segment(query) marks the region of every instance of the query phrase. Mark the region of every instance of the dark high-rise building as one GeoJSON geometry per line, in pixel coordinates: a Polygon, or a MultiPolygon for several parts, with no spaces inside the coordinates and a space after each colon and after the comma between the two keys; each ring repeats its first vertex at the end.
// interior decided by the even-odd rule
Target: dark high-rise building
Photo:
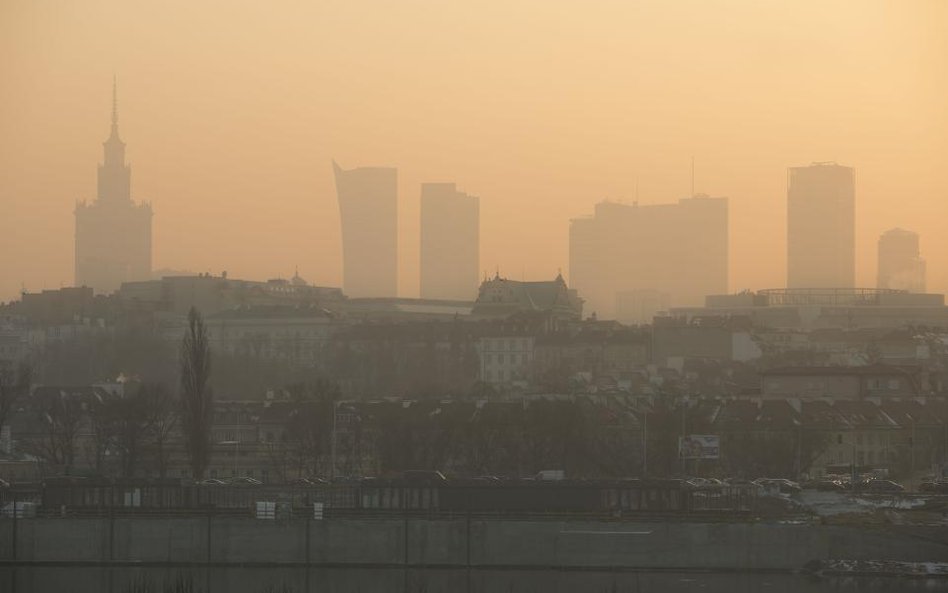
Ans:
{"type": "Polygon", "coordinates": [[[680,200],[677,204],[645,205],[605,202],[597,203],[593,217],[572,220],[570,228],[570,284],[585,300],[585,310],[602,318],[616,318],[617,303],[629,293],[645,294],[646,290],[663,295],[663,303],[674,306],[703,305],[705,295],[727,292],[728,285],[728,199],[696,196],[680,200]]]}
{"type": "Polygon", "coordinates": [[[109,293],[118,289],[123,282],[150,279],[152,260],[152,209],[149,203],[137,204],[131,200],[130,167],[125,161],[125,143],[119,138],[116,91],[113,83],[113,102],[111,132],[104,145],[104,160],[98,168],[97,197],[93,203],[77,202],[75,213],[75,284],[93,288],[96,293],[109,293]]]}
{"type": "Polygon", "coordinates": [[[926,261],[920,257],[919,242],[919,235],[911,231],[896,228],[887,231],[880,236],[878,243],[878,288],[898,289],[916,293],[924,293],[926,289],[926,261]]]}
{"type": "Polygon", "coordinates": [[[787,288],[853,288],[855,283],[854,192],[854,169],[832,163],[815,163],[811,166],[790,168],[788,174],[788,221],[787,288]]]}
{"type": "Polygon", "coordinates": [[[457,191],[454,183],[426,183],[421,186],[420,225],[420,297],[427,299],[473,300],[477,297],[479,282],[479,198],[457,191]]]}
{"type": "Polygon", "coordinates": [[[340,210],[343,254],[343,289],[349,297],[397,297],[397,172],[396,168],[368,167],[344,170],[333,162],[335,180],[340,210]]]}

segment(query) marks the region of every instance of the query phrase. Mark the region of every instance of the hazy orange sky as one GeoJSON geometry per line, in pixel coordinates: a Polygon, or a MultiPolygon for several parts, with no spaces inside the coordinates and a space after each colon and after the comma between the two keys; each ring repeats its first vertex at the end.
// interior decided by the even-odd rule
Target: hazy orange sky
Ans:
{"type": "Polygon", "coordinates": [[[640,204],[673,201],[690,193],[690,159],[696,157],[697,191],[731,197],[731,290],[785,285],[786,167],[832,160],[857,168],[857,283],[875,286],[876,239],[894,225],[920,232],[932,291],[948,292],[948,1],[664,0],[584,1],[236,1],[0,0],[0,300],[10,300],[24,286],[31,291],[73,283],[74,201],[94,198],[96,168],[108,130],[113,72],[119,77],[120,133],[128,145],[133,197],[154,204],[154,267],[219,272],[250,280],[292,275],[295,265],[310,282],[340,285],[342,248],[330,159],[344,166],[381,165],[399,167],[401,295],[418,295],[418,185],[428,181],[454,181],[462,191],[481,197],[482,267],[512,277],[543,278],[568,269],[567,223],[604,198],[633,200],[638,186],[640,204]]]}

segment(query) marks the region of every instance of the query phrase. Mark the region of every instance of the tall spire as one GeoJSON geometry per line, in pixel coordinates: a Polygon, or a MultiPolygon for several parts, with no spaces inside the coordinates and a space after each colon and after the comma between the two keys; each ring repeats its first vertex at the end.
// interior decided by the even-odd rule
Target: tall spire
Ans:
{"type": "Polygon", "coordinates": [[[117,98],[117,79],[115,74],[113,74],[113,96],[112,117],[111,122],[113,127],[116,127],[118,123],[117,98]]]}
{"type": "Polygon", "coordinates": [[[125,145],[119,136],[118,123],[117,94],[117,78],[113,74],[113,89],[111,121],[111,131],[109,136],[103,144],[104,152],[103,164],[99,166],[98,185],[98,195],[99,199],[107,202],[126,201],[130,199],[130,171],[125,159],[125,145]]]}

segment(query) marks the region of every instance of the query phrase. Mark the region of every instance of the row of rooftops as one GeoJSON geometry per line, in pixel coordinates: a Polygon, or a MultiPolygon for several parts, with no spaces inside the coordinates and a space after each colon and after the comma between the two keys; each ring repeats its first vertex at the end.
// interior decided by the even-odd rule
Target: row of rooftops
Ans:
{"type": "MultiPolygon", "coordinates": [[[[948,428],[948,398],[872,398],[856,401],[821,399],[700,398],[692,397],[669,402],[678,405],[684,404],[687,423],[694,428],[734,431],[771,429],[786,430],[801,428],[835,430],[919,428],[943,426],[948,428]]],[[[328,408],[335,406],[338,414],[344,413],[360,421],[393,416],[416,421],[455,419],[462,422],[492,419],[499,422],[514,421],[533,406],[579,406],[594,412],[607,423],[645,425],[647,415],[654,414],[659,402],[650,403],[645,399],[606,395],[533,394],[504,401],[462,399],[420,400],[389,398],[361,401],[325,401],[311,404],[328,408]]],[[[217,401],[215,425],[251,424],[278,424],[284,422],[297,404],[285,398],[260,401],[217,401]]],[[[121,390],[109,385],[89,386],[36,386],[32,397],[73,397],[88,401],[110,397],[121,397],[121,390]]]]}

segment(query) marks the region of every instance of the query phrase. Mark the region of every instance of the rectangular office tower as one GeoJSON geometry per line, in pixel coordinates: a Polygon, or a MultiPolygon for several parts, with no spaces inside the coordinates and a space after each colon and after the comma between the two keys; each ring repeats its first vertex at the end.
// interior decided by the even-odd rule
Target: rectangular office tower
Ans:
{"type": "Polygon", "coordinates": [[[479,256],[479,198],[457,191],[454,183],[426,183],[421,186],[420,224],[420,297],[427,299],[475,300],[478,294],[479,256]]]}
{"type": "Polygon", "coordinates": [[[887,231],[880,236],[878,243],[878,288],[905,290],[915,293],[924,293],[926,289],[926,261],[920,257],[919,242],[919,235],[914,232],[898,228],[894,228],[887,231]]]}
{"type": "Polygon", "coordinates": [[[397,297],[397,172],[396,168],[374,167],[363,167],[344,171],[334,160],[333,166],[340,211],[343,254],[343,290],[349,297],[397,297]]]}
{"type": "Polygon", "coordinates": [[[117,103],[113,86],[113,106],[110,136],[104,144],[104,159],[98,170],[96,200],[91,203],[78,202],[75,211],[75,285],[90,287],[99,294],[115,292],[125,282],[151,279],[152,249],[152,210],[150,204],[132,202],[130,181],[131,171],[125,160],[125,144],[119,137],[117,103]]]}
{"type": "Polygon", "coordinates": [[[855,283],[854,198],[854,169],[831,163],[815,163],[811,166],[790,168],[788,172],[788,221],[787,288],[853,288],[855,283]]]}
{"type": "Polygon", "coordinates": [[[585,301],[584,310],[602,319],[616,319],[617,303],[622,310],[629,294],[662,294],[663,303],[673,306],[701,306],[706,295],[727,293],[728,284],[728,198],[713,198],[702,195],[684,199],[675,204],[645,205],[605,202],[597,203],[593,217],[572,220],[570,227],[570,284],[585,301]]]}

